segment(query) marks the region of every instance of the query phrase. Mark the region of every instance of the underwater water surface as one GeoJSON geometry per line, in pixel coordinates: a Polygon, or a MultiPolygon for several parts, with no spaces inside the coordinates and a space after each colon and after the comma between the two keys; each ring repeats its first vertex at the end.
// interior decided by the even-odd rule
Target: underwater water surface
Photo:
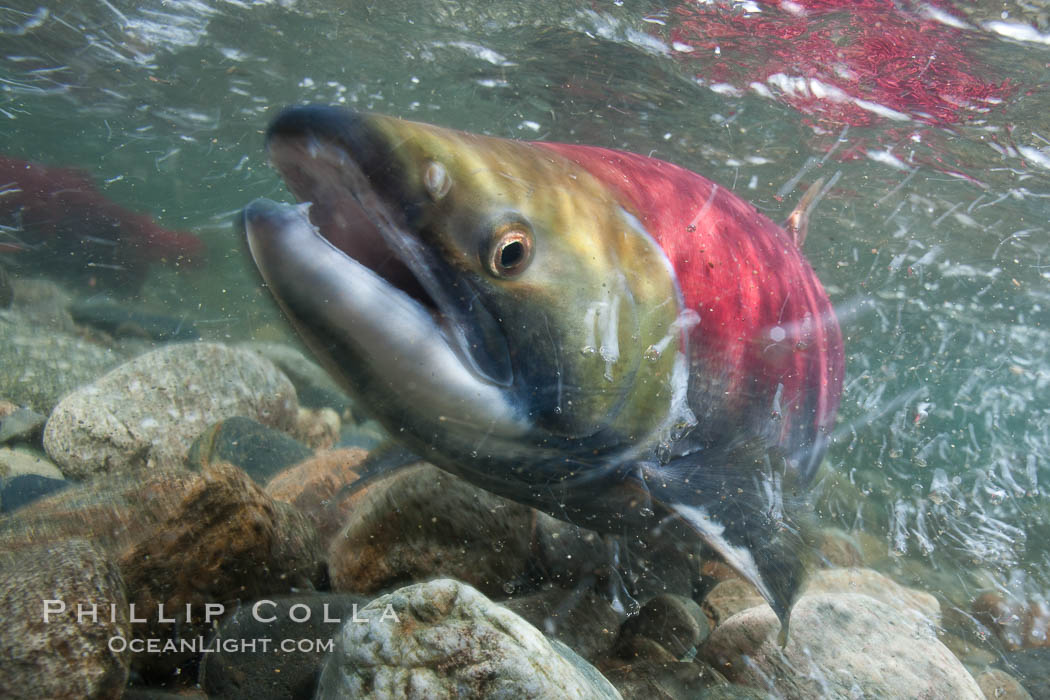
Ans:
{"type": "MultiPolygon", "coordinates": [[[[803,251],[827,290],[842,329],[846,360],[838,418],[811,496],[821,529],[844,532],[867,566],[937,598],[949,648],[978,648],[980,661],[962,658],[973,675],[992,664],[1022,679],[1033,696],[1049,692],[1050,677],[1013,664],[1050,647],[1050,5],[1041,2],[679,2],[368,2],[211,0],[61,3],[15,0],[0,8],[0,264],[14,283],[45,277],[61,285],[74,305],[107,304],[124,310],[143,331],[121,346],[120,321],[84,321],[56,330],[102,348],[119,345],[122,360],[183,337],[184,326],[205,341],[229,345],[257,341],[301,347],[258,277],[236,222],[245,204],[259,197],[293,201],[262,148],[263,133],[283,106],[306,103],[339,105],[499,137],[605,146],[668,160],[721,183],[777,222],[785,219],[814,180],[824,181],[803,251]],[[27,163],[46,168],[55,207],[16,200],[27,163]],[[61,199],[59,189],[91,195],[61,199]],[[56,225],[47,214],[68,211],[56,225]]],[[[135,672],[134,683],[180,685],[163,671],[135,672]]],[[[8,353],[0,375],[15,376],[22,356],[8,353]]],[[[368,406],[355,405],[342,421],[365,421],[368,406]]],[[[22,407],[23,401],[0,385],[0,398],[22,407]]],[[[39,436],[15,443],[40,454],[39,436]]],[[[792,694],[772,679],[762,692],[792,694]]],[[[38,316],[16,322],[54,328],[38,316]]]]}

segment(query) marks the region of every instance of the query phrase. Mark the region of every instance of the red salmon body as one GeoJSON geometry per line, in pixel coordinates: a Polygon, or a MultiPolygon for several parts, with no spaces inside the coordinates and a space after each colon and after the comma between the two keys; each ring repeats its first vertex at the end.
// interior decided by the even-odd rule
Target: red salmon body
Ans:
{"type": "Polygon", "coordinates": [[[133,291],[142,283],[149,263],[177,260],[188,263],[205,252],[203,242],[193,234],[165,229],[147,215],[134,212],[115,203],[98,190],[86,175],[73,169],[45,166],[0,155],[0,225],[6,227],[7,240],[0,239],[0,252],[12,252],[10,264],[31,273],[56,275],[64,282],[76,285],[120,287],[133,291]]]}
{"type": "Polygon", "coordinates": [[[619,193],[663,250],[676,273],[685,306],[700,315],[687,337],[693,377],[704,377],[690,399],[694,409],[713,434],[733,429],[726,420],[752,421],[752,429],[768,434],[797,463],[803,475],[811,475],[823,455],[827,433],[833,425],[841,392],[844,363],[841,333],[825,289],[787,232],[729,190],[697,174],[662,160],[603,148],[549,143],[538,143],[572,160],[619,193]]]}
{"type": "Polygon", "coordinates": [[[252,256],[282,309],[314,352],[404,448],[475,485],[600,533],[700,541],[759,591],[782,621],[781,635],[805,575],[810,542],[806,489],[825,451],[843,383],[843,341],[826,292],[799,250],[816,182],[789,220],[793,236],[730,192],[701,176],[652,158],[600,148],[506,140],[324,106],[300,106],[280,113],[268,130],[268,150],[300,205],[257,200],[245,209],[244,226],[252,256]]]}

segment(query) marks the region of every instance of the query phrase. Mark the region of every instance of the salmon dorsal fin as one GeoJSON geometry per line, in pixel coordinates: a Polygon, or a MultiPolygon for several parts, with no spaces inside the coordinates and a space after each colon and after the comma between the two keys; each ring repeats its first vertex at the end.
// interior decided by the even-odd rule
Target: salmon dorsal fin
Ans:
{"type": "Polygon", "coordinates": [[[823,194],[824,178],[819,178],[810,185],[795,208],[787,218],[783,226],[786,231],[790,234],[796,246],[801,249],[804,243],[808,230],[809,215],[823,194]]]}

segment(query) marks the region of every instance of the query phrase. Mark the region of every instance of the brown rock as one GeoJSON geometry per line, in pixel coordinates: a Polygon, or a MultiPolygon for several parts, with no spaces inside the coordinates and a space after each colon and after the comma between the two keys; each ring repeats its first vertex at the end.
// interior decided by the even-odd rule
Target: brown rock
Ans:
{"type": "Polygon", "coordinates": [[[610,574],[611,560],[607,542],[597,533],[536,511],[532,547],[534,564],[542,579],[556,583],[563,588],[574,588],[586,579],[591,579],[595,576],[606,576],[610,574]]]}
{"type": "Polygon", "coordinates": [[[643,606],[638,615],[634,616],[624,625],[622,641],[627,642],[633,637],[643,637],[655,641],[669,652],[675,660],[694,655],[697,647],[710,633],[708,621],[700,607],[691,598],[670,594],[663,594],[650,600],[643,606]]]}
{"type": "MultiPolygon", "coordinates": [[[[36,544],[59,542],[75,535],[90,539],[117,562],[138,617],[148,622],[132,626],[135,637],[168,639],[177,627],[181,638],[205,633],[203,605],[210,603],[228,604],[319,584],[323,574],[322,551],[314,529],[292,506],[272,500],[241,470],[227,464],[214,464],[198,473],[178,470],[154,472],[139,482],[117,477],[103,478],[35,502],[0,520],[0,549],[19,550],[36,544]],[[159,621],[161,603],[166,618],[176,617],[177,623],[159,621]],[[184,610],[191,604],[189,619],[184,610]]],[[[186,658],[178,655],[143,654],[137,661],[153,668],[166,668],[186,658]]]]}
{"type": "Polygon", "coordinates": [[[300,407],[295,418],[294,424],[289,431],[292,436],[313,449],[329,449],[338,441],[341,428],[341,420],[338,413],[330,408],[313,409],[300,407]]]}
{"type": "Polygon", "coordinates": [[[272,593],[285,593],[295,588],[308,588],[321,579],[323,569],[321,548],[315,531],[297,511],[268,497],[243,471],[230,465],[213,465],[183,492],[176,508],[149,537],[141,538],[121,554],[120,564],[131,602],[149,622],[136,629],[136,636],[165,637],[174,632],[169,623],[159,622],[159,605],[163,604],[170,616],[173,610],[184,611],[188,604],[195,615],[188,620],[180,620],[179,635],[205,634],[208,626],[202,623],[205,603],[257,599],[272,593]]]}
{"type": "Polygon", "coordinates": [[[805,594],[793,607],[790,632],[786,646],[778,644],[780,622],[768,606],[757,606],[733,616],[717,628],[702,649],[703,657],[733,681],[777,693],[785,699],[823,697],[922,698],[950,698],[954,700],[980,700],[982,693],[961,662],[938,640],[929,624],[902,616],[901,611],[865,595],[846,593],[805,594]]]}
{"type": "Polygon", "coordinates": [[[265,492],[274,499],[293,505],[316,527],[323,547],[327,548],[335,535],[346,523],[351,495],[343,489],[358,480],[358,474],[355,470],[368,455],[367,451],[357,448],[348,448],[321,453],[275,475],[265,486],[265,492]]]}
{"type": "Polygon", "coordinates": [[[882,564],[890,558],[890,549],[888,544],[884,538],[877,537],[869,532],[863,530],[859,530],[851,533],[854,542],[859,546],[862,560],[866,566],[871,567],[882,564]]]}
{"type": "Polygon", "coordinates": [[[470,584],[488,595],[507,596],[529,560],[535,516],[530,508],[493,495],[428,464],[422,463],[387,474],[351,495],[346,503],[351,517],[332,542],[329,551],[329,570],[334,590],[361,593],[374,592],[401,582],[447,576],[470,584]]]}
{"type": "Polygon", "coordinates": [[[116,568],[99,549],[83,540],[71,540],[54,545],[44,545],[0,554],[0,696],[9,700],[48,698],[58,699],[119,698],[128,677],[129,653],[111,650],[110,638],[129,638],[128,609],[124,587],[116,568]],[[77,620],[78,605],[83,616],[77,620]]]}
{"type": "Polygon", "coordinates": [[[634,595],[642,601],[665,594],[690,597],[699,581],[701,557],[699,541],[677,539],[671,536],[659,536],[651,534],[628,541],[622,551],[626,552],[628,563],[625,568],[632,574],[634,595]]]}
{"type": "Polygon", "coordinates": [[[804,592],[808,594],[825,593],[853,593],[867,595],[888,605],[917,620],[924,621],[937,628],[941,622],[941,611],[939,601],[933,596],[926,592],[902,586],[884,575],[871,569],[857,568],[840,568],[815,571],[808,580],[804,592]]]}
{"type": "Polygon", "coordinates": [[[826,528],[820,532],[819,548],[820,556],[825,565],[833,568],[842,567],[856,567],[863,566],[864,561],[860,545],[852,534],[835,528],[826,528]]]}
{"type": "Polygon", "coordinates": [[[1006,597],[996,592],[989,592],[981,595],[973,602],[972,609],[975,619],[990,628],[1008,649],[1014,650],[1026,648],[1050,647],[1050,608],[1044,600],[1021,600],[1017,598],[1006,597]]]}
{"type": "Polygon", "coordinates": [[[1032,700],[1031,694],[1023,687],[1019,681],[1003,671],[996,669],[989,669],[977,675],[975,679],[982,692],[987,700],[1032,700]]]}
{"type": "Polygon", "coordinates": [[[599,668],[603,674],[619,691],[623,697],[650,700],[678,700],[685,698],[733,697],[742,699],[765,698],[767,695],[747,694],[755,692],[736,686],[728,686],[725,678],[705,662],[697,659],[685,662],[676,660],[652,640],[645,640],[659,649],[638,649],[638,653],[626,661],[616,658],[609,660],[599,668]],[[741,688],[745,694],[718,696],[718,688],[741,688]],[[664,658],[658,658],[662,652],[664,658]]]}
{"type": "Polygon", "coordinates": [[[709,617],[713,626],[721,625],[725,620],[739,612],[758,606],[764,605],[765,601],[751,585],[738,578],[724,580],[716,585],[703,600],[702,609],[709,617]]]}
{"type": "Polygon", "coordinates": [[[15,550],[40,544],[60,542],[73,537],[84,537],[111,553],[119,553],[146,533],[152,532],[177,511],[180,495],[201,479],[201,475],[182,470],[157,470],[138,480],[130,480],[123,476],[113,476],[96,480],[56,493],[0,518],[0,550],[15,550]]]}
{"type": "Polygon", "coordinates": [[[721,560],[701,557],[699,572],[699,577],[693,592],[693,597],[700,602],[719,582],[730,579],[738,579],[739,575],[721,560]]]}
{"type": "Polygon", "coordinates": [[[613,537],[600,534],[537,512],[533,543],[534,565],[544,580],[555,582],[563,588],[571,588],[594,578],[621,577],[622,573],[613,569],[618,565],[624,571],[630,571],[629,590],[620,593],[642,601],[664,593],[691,596],[699,574],[699,543],[682,541],[669,536],[613,537]]]}
{"type": "Polygon", "coordinates": [[[708,559],[702,562],[700,572],[701,578],[705,580],[712,580],[715,584],[725,580],[739,578],[739,575],[730,567],[722,561],[715,559],[708,559]]]}
{"type": "Polygon", "coordinates": [[[588,661],[592,662],[606,655],[612,648],[618,634],[620,619],[605,597],[597,594],[593,590],[569,591],[554,587],[531,595],[512,598],[501,603],[505,607],[523,618],[550,638],[557,639],[588,661]]]}
{"type": "Polygon", "coordinates": [[[672,653],[659,642],[644,636],[630,635],[618,640],[616,648],[616,656],[627,661],[646,664],[654,667],[675,665],[680,661],[679,657],[672,653]]]}

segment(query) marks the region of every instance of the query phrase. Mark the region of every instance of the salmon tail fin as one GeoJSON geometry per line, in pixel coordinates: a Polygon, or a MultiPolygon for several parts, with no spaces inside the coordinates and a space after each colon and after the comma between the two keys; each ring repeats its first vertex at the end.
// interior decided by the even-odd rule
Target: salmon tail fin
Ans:
{"type": "Polygon", "coordinates": [[[781,623],[779,642],[786,645],[790,611],[802,587],[814,551],[815,531],[803,484],[794,484],[794,470],[778,450],[765,447],[755,441],[735,446],[716,455],[698,453],[675,460],[661,467],[659,477],[647,479],[654,496],[663,505],[680,534],[697,536],[743,578],[753,585],[773,609],[781,623]],[[683,460],[694,461],[693,466],[682,464],[683,460]]]}
{"type": "Polygon", "coordinates": [[[793,211],[788,216],[783,226],[792,238],[797,248],[801,249],[808,233],[808,226],[810,214],[824,194],[824,178],[819,178],[808,188],[793,211]]]}

